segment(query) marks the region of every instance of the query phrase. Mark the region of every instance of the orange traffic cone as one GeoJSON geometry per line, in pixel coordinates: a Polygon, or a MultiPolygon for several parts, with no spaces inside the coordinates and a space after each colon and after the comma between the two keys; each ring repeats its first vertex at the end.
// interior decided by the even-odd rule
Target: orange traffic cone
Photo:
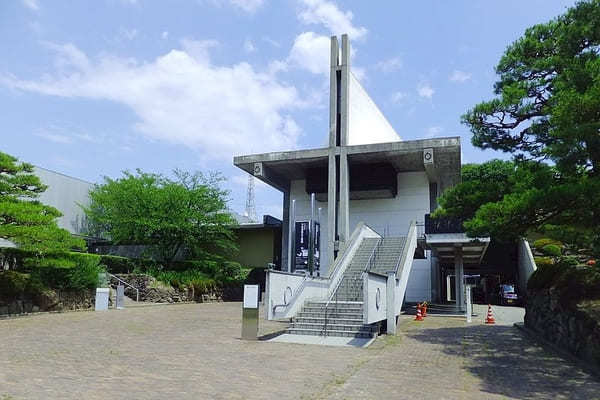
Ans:
{"type": "Polygon", "coordinates": [[[422,306],[422,312],[423,310],[422,314],[423,318],[427,317],[427,303],[424,303],[422,306]]]}
{"type": "Polygon", "coordinates": [[[488,305],[488,309],[487,316],[485,322],[485,324],[495,324],[495,320],[493,316],[492,311],[491,305],[488,305]]]}
{"type": "Polygon", "coordinates": [[[417,321],[423,321],[423,319],[421,311],[421,305],[419,304],[417,304],[417,312],[416,316],[414,320],[417,321]]]}

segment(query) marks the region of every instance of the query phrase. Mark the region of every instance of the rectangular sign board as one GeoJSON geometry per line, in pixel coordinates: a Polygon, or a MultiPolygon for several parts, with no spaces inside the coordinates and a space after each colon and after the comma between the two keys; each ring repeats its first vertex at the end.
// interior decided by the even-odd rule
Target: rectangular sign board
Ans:
{"type": "Polygon", "coordinates": [[[95,307],[95,311],[104,311],[108,310],[109,296],[109,288],[97,288],[96,290],[95,307]]]}
{"type": "Polygon", "coordinates": [[[243,308],[258,308],[259,285],[244,285],[244,303],[243,308]]]}

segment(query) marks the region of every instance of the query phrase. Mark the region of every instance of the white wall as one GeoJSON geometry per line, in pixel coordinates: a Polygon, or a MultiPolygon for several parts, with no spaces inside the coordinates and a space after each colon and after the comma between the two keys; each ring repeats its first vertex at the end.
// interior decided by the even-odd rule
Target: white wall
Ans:
{"type": "Polygon", "coordinates": [[[39,200],[43,203],[59,209],[58,210],[64,215],[57,220],[58,226],[76,234],[81,233],[83,223],[85,215],[77,203],[85,206],[89,205],[89,191],[93,188],[93,184],[76,178],[71,177],[39,167],[35,167],[35,173],[44,184],[48,186],[47,190],[40,195],[39,200]]]}
{"type": "Polygon", "coordinates": [[[350,200],[350,233],[354,230],[358,223],[362,221],[381,234],[386,230],[390,232],[388,236],[406,236],[411,220],[423,221],[425,213],[429,213],[429,182],[425,172],[398,173],[398,192],[395,198],[388,199],[350,200]]]}
{"type": "MultiPolygon", "coordinates": [[[[429,213],[429,182],[425,172],[398,173],[398,192],[396,198],[384,199],[350,200],[350,234],[355,230],[359,222],[363,222],[382,235],[386,229],[389,233],[388,236],[406,236],[411,221],[423,221],[425,214],[429,213]]],[[[430,259],[414,261],[413,268],[418,278],[411,276],[407,289],[407,302],[409,294],[422,297],[426,290],[428,300],[431,296],[431,270],[430,259]],[[421,271],[426,267],[428,272],[421,271]]],[[[310,196],[305,192],[305,180],[296,180],[291,182],[290,201],[296,199],[296,220],[308,220],[310,216],[310,196]]],[[[327,246],[328,231],[327,220],[327,202],[316,202],[316,208],[321,207],[321,276],[326,276],[328,268],[329,250],[327,246]]]]}
{"type": "Polygon", "coordinates": [[[405,300],[408,302],[414,302],[431,301],[431,258],[423,259],[414,260],[409,278],[405,296],[405,300]]]}
{"type": "Polygon", "coordinates": [[[348,144],[353,145],[379,143],[392,142],[401,140],[391,125],[352,73],[350,73],[349,86],[349,110],[348,133],[348,144]]]}
{"type": "Polygon", "coordinates": [[[386,319],[387,307],[387,279],[386,277],[369,273],[365,275],[363,286],[364,291],[363,296],[364,302],[363,306],[366,313],[363,311],[363,323],[369,324],[386,319]],[[379,291],[379,307],[376,301],[377,291],[379,291]]]}
{"type": "Polygon", "coordinates": [[[528,242],[525,238],[521,238],[518,243],[518,286],[520,293],[520,297],[526,293],[527,283],[529,278],[537,268],[536,264],[534,260],[533,255],[528,242]]]}

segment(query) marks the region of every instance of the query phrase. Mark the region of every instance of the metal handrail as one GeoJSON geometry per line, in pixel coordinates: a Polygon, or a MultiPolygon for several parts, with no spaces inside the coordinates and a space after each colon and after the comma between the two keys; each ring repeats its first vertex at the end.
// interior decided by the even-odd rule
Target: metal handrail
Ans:
{"type": "Polygon", "coordinates": [[[384,238],[380,237],[378,241],[374,247],[364,268],[360,275],[352,280],[350,285],[353,289],[358,287],[358,283],[364,279],[364,275],[371,270],[372,266],[376,261],[380,248],[384,241],[384,238]]]}
{"type": "Polygon", "coordinates": [[[135,290],[136,292],[136,302],[139,302],[139,289],[126,282],[114,275],[109,273],[106,274],[112,277],[118,281],[131,288],[135,290]]]}
{"type": "MultiPolygon", "coordinates": [[[[350,287],[353,289],[357,287],[357,283],[359,279],[363,279],[364,274],[371,268],[371,263],[375,262],[377,252],[380,246],[384,239],[380,237],[377,243],[374,247],[364,268],[359,277],[352,279],[346,287],[346,298],[349,298],[348,291],[350,287]]],[[[325,305],[325,319],[322,332],[325,337],[327,335],[329,308],[330,304],[335,296],[334,304],[335,308],[334,312],[338,310],[338,301],[339,287],[343,280],[343,276],[338,282],[335,287],[333,291],[329,296],[327,301],[325,305]]]]}

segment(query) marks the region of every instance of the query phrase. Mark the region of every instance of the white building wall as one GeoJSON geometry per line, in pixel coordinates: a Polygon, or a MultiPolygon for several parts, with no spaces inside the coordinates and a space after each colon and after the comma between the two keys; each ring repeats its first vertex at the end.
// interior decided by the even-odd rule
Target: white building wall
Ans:
{"type": "Polygon", "coordinates": [[[399,136],[380,110],[351,72],[349,75],[349,84],[348,93],[349,103],[348,144],[353,145],[392,142],[401,140],[399,136]]]}
{"type": "MultiPolygon", "coordinates": [[[[388,236],[406,236],[411,221],[423,221],[425,213],[429,213],[429,182],[425,172],[398,173],[398,192],[396,198],[386,199],[350,200],[350,232],[351,234],[361,221],[382,235],[386,230],[388,236]]],[[[431,266],[430,255],[427,259],[414,261],[406,292],[406,301],[412,301],[430,300],[431,296],[431,266]]],[[[290,201],[296,199],[296,221],[310,219],[310,196],[305,192],[305,180],[296,180],[291,182],[290,201]]],[[[316,201],[316,209],[321,208],[321,276],[326,275],[328,268],[329,250],[327,246],[328,229],[327,222],[327,202],[316,201]]]]}
{"type": "Polygon", "coordinates": [[[35,167],[34,173],[39,177],[43,184],[48,186],[45,192],[41,193],[39,199],[43,203],[52,206],[59,210],[64,215],[57,219],[58,226],[65,229],[74,234],[81,234],[85,218],[85,214],[79,205],[88,206],[90,201],[89,196],[89,192],[94,186],[92,183],[68,176],[39,167],[35,167]]]}

